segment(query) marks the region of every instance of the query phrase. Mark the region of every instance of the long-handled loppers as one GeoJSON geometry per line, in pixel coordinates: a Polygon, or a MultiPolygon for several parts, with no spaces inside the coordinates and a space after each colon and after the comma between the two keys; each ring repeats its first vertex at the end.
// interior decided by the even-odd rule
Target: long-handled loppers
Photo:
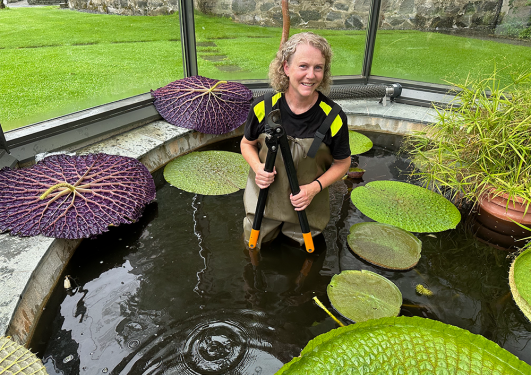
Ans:
{"type": "MultiPolygon", "coordinates": [[[[279,146],[281,151],[291,190],[293,195],[299,194],[300,190],[294,164],[285,131],[280,122],[281,120],[279,109],[269,112],[267,119],[268,126],[266,126],[266,145],[268,148],[265,164],[265,171],[272,172],[274,167],[276,157],[279,146]]],[[[269,187],[260,190],[251,233],[249,243],[249,248],[255,248],[258,240],[269,188],[269,187]]],[[[297,211],[299,221],[307,253],[312,253],[315,249],[309,225],[305,211],[297,211]]]]}

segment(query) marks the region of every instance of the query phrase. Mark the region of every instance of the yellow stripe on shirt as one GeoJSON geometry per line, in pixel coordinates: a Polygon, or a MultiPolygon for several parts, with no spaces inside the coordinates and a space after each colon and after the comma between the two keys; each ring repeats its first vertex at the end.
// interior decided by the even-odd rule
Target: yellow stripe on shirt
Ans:
{"type": "MultiPolygon", "coordinates": [[[[254,108],[254,112],[259,122],[263,121],[265,117],[265,105],[263,100],[257,104],[254,108]]],[[[276,93],[272,98],[272,107],[274,106],[281,97],[283,93],[276,93]]]]}
{"type": "MultiPolygon", "coordinates": [[[[339,114],[338,114],[332,123],[330,128],[332,137],[335,136],[342,126],[343,122],[339,114]]],[[[321,101],[319,105],[326,115],[328,115],[332,109],[328,104],[322,101],[321,101]]]]}

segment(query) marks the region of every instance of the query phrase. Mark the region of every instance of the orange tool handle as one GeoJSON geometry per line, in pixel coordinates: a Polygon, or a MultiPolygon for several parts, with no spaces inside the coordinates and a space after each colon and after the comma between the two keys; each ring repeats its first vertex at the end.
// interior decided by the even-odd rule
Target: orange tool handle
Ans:
{"type": "Polygon", "coordinates": [[[258,230],[252,229],[249,241],[249,247],[253,250],[256,246],[260,231],[261,230],[258,230]]]}
{"type": "Polygon", "coordinates": [[[312,254],[315,249],[311,232],[307,233],[302,233],[306,249],[307,252],[312,254]]]}

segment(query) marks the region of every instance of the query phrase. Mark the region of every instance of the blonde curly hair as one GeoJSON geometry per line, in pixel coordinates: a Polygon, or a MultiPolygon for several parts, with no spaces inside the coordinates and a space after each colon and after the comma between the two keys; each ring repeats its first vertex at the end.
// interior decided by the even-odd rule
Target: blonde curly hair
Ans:
{"type": "Polygon", "coordinates": [[[289,79],[285,73],[283,65],[285,61],[289,64],[292,56],[295,52],[298,45],[303,44],[308,44],[320,50],[325,59],[324,74],[323,79],[317,89],[323,93],[328,94],[330,90],[330,86],[332,82],[330,69],[331,61],[333,53],[327,40],[320,36],[311,32],[303,32],[291,36],[281,47],[277,53],[275,59],[270,63],[269,72],[270,85],[278,92],[284,92],[288,89],[289,83],[289,79]]]}

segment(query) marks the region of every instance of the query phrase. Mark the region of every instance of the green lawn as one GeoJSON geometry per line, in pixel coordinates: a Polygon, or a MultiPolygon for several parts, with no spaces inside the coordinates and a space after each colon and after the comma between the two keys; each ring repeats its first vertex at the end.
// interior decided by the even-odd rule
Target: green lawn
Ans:
{"type": "MultiPolygon", "coordinates": [[[[121,16],[80,12],[54,7],[12,8],[0,10],[0,59],[2,66],[0,77],[0,124],[7,130],[156,89],[183,76],[179,24],[178,15],[149,17],[143,16],[121,16]]],[[[439,83],[443,83],[445,79],[455,80],[466,76],[469,71],[490,71],[493,60],[509,59],[511,63],[531,65],[531,48],[495,42],[416,31],[381,31],[378,35],[372,74],[377,75],[439,83]]],[[[210,78],[236,80],[263,79],[267,78],[267,69],[278,48],[281,29],[237,24],[226,18],[209,17],[198,13],[196,17],[199,74],[210,78]]],[[[365,31],[325,30],[314,30],[327,38],[331,43],[334,53],[332,73],[336,75],[355,75],[361,73],[365,43],[365,31]]],[[[291,33],[302,31],[292,28],[291,33]]]]}

